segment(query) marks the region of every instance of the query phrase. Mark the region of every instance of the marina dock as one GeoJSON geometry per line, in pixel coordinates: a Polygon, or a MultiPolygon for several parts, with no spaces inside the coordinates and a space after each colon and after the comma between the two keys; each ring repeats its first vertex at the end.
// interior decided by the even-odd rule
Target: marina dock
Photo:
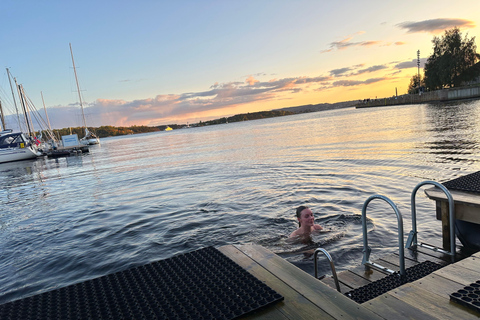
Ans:
{"type": "MultiPolygon", "coordinates": [[[[0,319],[7,319],[187,319],[388,319],[477,319],[480,315],[479,308],[463,305],[451,300],[450,295],[457,293],[476,297],[473,302],[479,303],[480,273],[480,253],[465,257],[460,253],[457,262],[449,264],[450,259],[434,252],[430,255],[416,250],[408,250],[407,264],[414,267],[427,261],[438,264],[437,270],[427,276],[392,289],[362,303],[357,302],[347,295],[350,290],[381,281],[387,277],[398,277],[398,274],[387,275],[382,272],[359,268],[338,273],[342,293],[336,290],[332,279],[328,277],[320,281],[262,246],[251,244],[241,245],[226,245],[219,248],[208,247],[155,262],[10,302],[0,305],[0,319]]],[[[398,256],[393,255],[382,259],[381,263],[398,270],[398,256]]]]}
{"type": "MultiPolygon", "coordinates": [[[[425,277],[399,287],[359,305],[342,293],[380,279],[386,275],[377,271],[366,272],[362,267],[352,270],[344,271],[338,274],[342,292],[336,291],[333,279],[328,277],[320,281],[264,248],[256,245],[229,245],[218,249],[273,289],[284,296],[284,300],[245,318],[248,319],[436,319],[478,319],[480,313],[450,300],[449,295],[480,279],[480,252],[464,259],[461,254],[457,257],[463,259],[450,265],[449,258],[442,254],[430,253],[426,251],[406,250],[406,266],[412,266],[425,261],[434,261],[445,266],[425,277]]],[[[384,259],[380,262],[398,270],[398,256],[394,254],[384,259]]]]}

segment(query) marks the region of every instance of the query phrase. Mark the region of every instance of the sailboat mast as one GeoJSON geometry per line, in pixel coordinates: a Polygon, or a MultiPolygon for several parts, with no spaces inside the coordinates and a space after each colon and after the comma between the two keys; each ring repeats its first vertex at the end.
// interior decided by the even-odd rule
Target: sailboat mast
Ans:
{"type": "MultiPolygon", "coordinates": [[[[17,81],[15,77],[14,79],[15,85],[17,90],[17,94],[19,98],[23,113],[23,123],[26,127],[27,130],[29,134],[29,136],[31,136],[31,132],[27,118],[26,108],[25,107],[21,91],[20,86],[17,81]]],[[[19,118],[19,126],[21,131],[23,131],[22,127],[22,123],[19,118]]]]}
{"type": "Polygon", "coordinates": [[[13,97],[14,104],[16,111],[17,117],[17,121],[20,129],[21,131],[21,126],[20,122],[19,113],[16,101],[15,96],[13,89],[11,78],[11,74],[8,68],[6,68],[8,76],[10,86],[12,94],[12,99],[13,97]]]}
{"type": "Polygon", "coordinates": [[[6,130],[5,120],[2,106],[1,101],[0,100],[0,115],[2,124],[2,128],[4,128],[1,130],[6,130]]]}
{"type": "Polygon", "coordinates": [[[43,94],[43,92],[41,92],[42,104],[43,102],[44,109],[46,116],[49,130],[51,131],[52,130],[51,127],[48,115],[45,104],[43,94]]]}
{"type": "Polygon", "coordinates": [[[29,136],[33,136],[33,132],[30,126],[30,123],[28,115],[27,109],[24,98],[24,94],[22,86],[17,84],[16,79],[15,81],[17,86],[20,99],[24,114],[25,120],[27,127],[29,135],[29,136]]]}
{"type": "Polygon", "coordinates": [[[83,104],[81,96],[79,84],[74,61],[73,53],[71,43],[69,43],[72,61],[74,72],[76,83],[79,99],[80,104],[81,108],[84,126],[87,129],[85,116],[83,108],[83,104]]]}

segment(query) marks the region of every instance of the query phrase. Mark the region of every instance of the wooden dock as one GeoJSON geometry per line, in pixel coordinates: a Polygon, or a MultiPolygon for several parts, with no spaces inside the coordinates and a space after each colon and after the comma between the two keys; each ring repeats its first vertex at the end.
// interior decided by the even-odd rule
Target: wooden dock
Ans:
{"type": "MultiPolygon", "coordinates": [[[[404,264],[408,267],[429,260],[446,266],[419,280],[406,284],[368,301],[362,304],[357,303],[336,290],[333,279],[328,277],[318,280],[263,247],[256,245],[227,245],[218,249],[260,280],[279,293],[284,296],[284,300],[249,316],[245,319],[412,319],[479,319],[480,313],[451,301],[449,295],[480,279],[480,252],[468,257],[459,252],[456,263],[450,264],[450,257],[427,249],[406,250],[405,254],[406,260],[404,264]]],[[[353,270],[340,272],[338,276],[343,293],[362,286],[386,276],[380,271],[367,271],[361,266],[353,270]]],[[[398,255],[393,254],[377,261],[392,270],[399,270],[398,255]]]]}

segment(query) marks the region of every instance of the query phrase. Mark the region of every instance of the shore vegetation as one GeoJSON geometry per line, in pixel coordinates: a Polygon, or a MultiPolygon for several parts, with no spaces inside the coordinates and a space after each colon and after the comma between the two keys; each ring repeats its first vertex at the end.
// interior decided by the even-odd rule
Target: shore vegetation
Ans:
{"type": "Polygon", "coordinates": [[[458,27],[445,31],[444,35],[439,37],[435,36],[432,41],[433,45],[433,53],[428,58],[424,68],[424,84],[427,91],[461,86],[463,83],[471,81],[479,75],[471,71],[480,59],[480,55],[476,52],[477,48],[475,42],[475,37],[468,38],[468,34],[463,37],[458,27]]]}

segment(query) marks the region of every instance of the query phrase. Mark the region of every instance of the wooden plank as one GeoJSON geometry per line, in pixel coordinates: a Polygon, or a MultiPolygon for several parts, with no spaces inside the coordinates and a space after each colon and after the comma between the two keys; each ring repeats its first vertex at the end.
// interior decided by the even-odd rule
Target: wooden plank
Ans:
{"type": "MultiPolygon", "coordinates": [[[[322,279],[320,281],[325,284],[332,288],[332,289],[337,290],[337,289],[334,278],[331,276],[327,276],[329,277],[325,277],[322,279]]],[[[349,291],[353,289],[345,284],[339,280],[339,284],[341,292],[342,293],[348,292],[349,291]]],[[[338,273],[337,276],[338,278],[338,273]]]]}
{"type": "MultiPolygon", "coordinates": [[[[398,253],[394,253],[384,257],[383,257],[379,259],[380,263],[380,265],[383,261],[395,266],[399,269],[400,262],[398,253]]],[[[414,266],[419,263],[412,259],[408,259],[406,256],[404,261],[405,265],[405,268],[408,268],[414,266]]]]}
{"type": "Polygon", "coordinates": [[[454,264],[457,266],[461,266],[461,267],[475,271],[480,270],[480,259],[475,257],[471,257],[464,259],[454,264]]]}
{"type": "Polygon", "coordinates": [[[385,260],[382,258],[379,259],[372,262],[374,262],[382,266],[394,271],[399,271],[399,261],[397,258],[397,261],[392,263],[388,262],[390,261],[385,260]]]}
{"type": "MultiPolygon", "coordinates": [[[[455,203],[460,203],[467,204],[475,206],[480,206],[480,196],[476,195],[472,193],[465,192],[453,190],[449,190],[455,203]]],[[[426,189],[425,192],[430,199],[442,201],[448,201],[447,197],[443,191],[438,188],[434,187],[435,188],[426,189]]]]}
{"type": "MultiPolygon", "coordinates": [[[[476,194],[459,191],[451,191],[451,194],[454,201],[455,218],[461,220],[470,222],[480,224],[480,196],[476,194]]],[[[446,196],[443,192],[435,188],[425,190],[425,192],[429,198],[436,201],[436,205],[441,207],[441,211],[442,215],[448,215],[449,208],[448,201],[446,196]]]]}
{"type": "Polygon", "coordinates": [[[477,316],[469,309],[453,302],[446,298],[423,289],[412,283],[408,283],[396,289],[389,291],[388,293],[399,299],[428,314],[434,315],[439,319],[472,319],[477,316]]]}
{"type": "Polygon", "coordinates": [[[431,274],[427,276],[412,283],[423,289],[436,294],[445,298],[450,299],[450,294],[460,289],[464,288],[465,285],[449,279],[437,274],[431,274]]]}
{"type": "Polygon", "coordinates": [[[400,300],[389,294],[384,294],[366,302],[361,305],[364,306],[368,309],[382,317],[389,320],[401,320],[408,319],[415,320],[419,319],[426,320],[432,320],[438,318],[406,303],[400,300]]]}
{"type": "Polygon", "coordinates": [[[258,264],[249,257],[232,245],[219,247],[218,250],[223,253],[257,278],[265,283],[274,290],[284,296],[284,301],[276,304],[255,314],[250,315],[248,319],[296,319],[300,318],[311,319],[318,319],[318,317],[329,319],[333,318],[313,304],[300,293],[290,287],[273,274],[258,264]]]}
{"type": "Polygon", "coordinates": [[[388,274],[379,271],[374,269],[367,270],[366,271],[364,266],[363,265],[350,270],[350,271],[358,276],[363,278],[371,282],[373,282],[381,279],[387,276],[388,274]]]}
{"type": "MultiPolygon", "coordinates": [[[[415,256],[420,254],[438,259],[438,260],[442,260],[447,263],[452,263],[452,258],[450,255],[442,253],[438,251],[431,250],[426,248],[423,248],[419,246],[415,246],[414,248],[406,250],[405,252],[405,256],[411,257],[415,257],[415,256]]],[[[457,252],[455,256],[455,261],[458,261],[466,257],[461,252],[457,252]]]]}
{"type": "Polygon", "coordinates": [[[443,201],[440,202],[442,232],[442,240],[443,238],[442,248],[447,251],[453,251],[451,247],[450,240],[451,242],[450,227],[450,217],[449,206],[447,202],[443,201]]]}
{"type": "Polygon", "coordinates": [[[480,279],[480,268],[478,264],[475,270],[475,264],[470,264],[467,260],[466,264],[460,265],[461,262],[465,262],[463,260],[455,264],[449,265],[436,271],[432,274],[438,275],[466,286],[479,279],[480,279]],[[470,268],[466,268],[463,265],[467,266],[470,268]]]}
{"type": "MultiPolygon", "coordinates": [[[[290,286],[299,292],[304,296],[330,315],[337,319],[356,319],[360,318],[371,319],[382,319],[376,315],[342,294],[334,290],[298,268],[264,248],[256,245],[241,245],[236,247],[262,266],[277,276],[290,286]]],[[[317,315],[317,319],[322,318],[317,315]]]]}
{"type": "Polygon", "coordinates": [[[362,287],[370,283],[372,281],[367,280],[352,272],[348,270],[338,273],[337,275],[340,281],[346,285],[350,287],[355,289],[361,287],[362,287]]]}
{"type": "MultiPolygon", "coordinates": [[[[406,263],[405,261],[406,265],[408,260],[412,262],[408,262],[409,264],[413,262],[414,263],[421,263],[426,261],[430,261],[442,265],[446,265],[450,263],[451,262],[446,262],[445,260],[439,259],[433,256],[425,254],[424,253],[413,250],[406,250],[405,253],[405,257],[406,263]]],[[[397,255],[396,253],[393,255],[397,255]]]]}

